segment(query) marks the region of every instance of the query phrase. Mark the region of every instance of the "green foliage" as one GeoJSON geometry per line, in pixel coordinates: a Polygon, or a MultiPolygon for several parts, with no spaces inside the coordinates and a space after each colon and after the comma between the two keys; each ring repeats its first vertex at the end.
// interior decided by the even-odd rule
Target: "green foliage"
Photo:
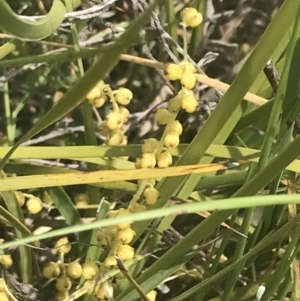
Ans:
{"type": "MultiPolygon", "coordinates": [[[[90,105],[87,95],[101,80],[109,83],[110,91],[116,91],[125,77],[126,86],[134,91],[134,102],[127,106],[133,113],[137,106],[141,112],[148,110],[146,102],[157,95],[162,80],[149,66],[165,70],[166,65],[138,57],[123,55],[131,51],[139,51],[139,44],[144,38],[162,62],[167,63],[162,45],[147,36],[141,37],[140,32],[151,20],[155,23],[152,13],[159,7],[159,17],[167,22],[166,30],[173,40],[172,49],[175,57],[181,60],[180,48],[181,38],[177,25],[183,4],[175,1],[155,2],[131,23],[114,43],[105,46],[83,47],[79,35],[89,22],[85,20],[70,25],[70,34],[53,35],[64,20],[65,13],[75,11],[84,1],[54,0],[46,16],[35,22],[20,18],[4,0],[0,0],[0,29],[12,39],[0,46],[0,68],[7,74],[16,67],[27,68],[28,64],[42,64],[22,75],[21,92],[13,86],[18,83],[13,78],[2,86],[3,110],[0,117],[0,132],[6,132],[7,139],[0,143],[0,191],[3,201],[0,205],[1,221],[16,229],[14,239],[6,239],[0,246],[0,250],[5,252],[14,246],[20,252],[13,266],[23,283],[36,285],[43,281],[32,243],[42,241],[51,249],[54,237],[67,236],[77,244],[70,254],[60,254],[58,261],[80,260],[81,264],[99,260],[101,269],[110,250],[95,237],[97,233],[134,220],[132,227],[136,234],[131,244],[135,250],[137,260],[131,259],[111,270],[101,270],[103,278],[91,280],[90,287],[106,283],[122,272],[127,279],[118,280],[114,290],[114,301],[148,300],[145,295],[165,282],[171,287],[169,295],[159,294],[157,300],[226,300],[254,300],[260,282],[267,287],[261,301],[283,298],[290,294],[300,299],[297,286],[300,276],[295,268],[299,263],[299,215],[296,208],[299,204],[297,175],[300,171],[299,151],[300,139],[298,133],[299,97],[300,5],[298,1],[285,0],[219,103],[189,143],[168,149],[175,162],[169,169],[135,170],[135,160],[142,156],[142,138],[152,137],[153,131],[142,137],[129,136],[129,145],[98,145],[98,127],[94,119],[103,120],[110,110],[106,103],[98,110],[90,105]],[[19,203],[14,192],[22,189],[26,198],[47,192],[52,203],[39,216],[54,221],[51,214],[63,219],[64,225],[48,232],[33,235],[23,216],[34,218],[19,203]],[[56,127],[67,127],[70,111],[72,115],[72,125],[82,125],[82,132],[76,136],[72,133],[53,138],[39,146],[22,146],[38,134],[47,134],[56,127]],[[161,197],[154,205],[147,205],[141,195],[150,178],[163,178],[155,185],[161,197]],[[281,76],[275,95],[262,70],[271,57],[281,76]],[[112,209],[127,208],[130,199],[148,207],[146,211],[106,218],[106,214],[112,209]],[[244,100],[248,91],[268,99],[267,103],[260,107],[244,100]],[[78,207],[73,201],[75,195],[84,190],[91,202],[85,207],[78,207]],[[174,229],[176,241],[166,238],[166,231],[174,229]],[[265,133],[259,137],[249,126],[256,127],[265,133]],[[233,168],[227,168],[230,161],[239,163],[233,168]],[[53,104],[53,99],[60,93],[61,97],[53,104]],[[246,285],[240,286],[241,274],[246,285]],[[45,165],[43,160],[51,161],[53,165],[45,165]],[[32,97],[41,101],[33,105],[32,97]],[[223,293],[215,290],[214,285],[222,289],[223,293]],[[57,53],[53,47],[63,48],[57,53]],[[158,257],[154,262],[151,253],[158,257]]],[[[204,23],[198,28],[192,30],[188,53],[194,59],[203,40],[204,23]]],[[[83,278],[77,281],[83,286],[73,287],[72,293],[62,300],[89,300],[83,278]]],[[[192,1],[190,5],[205,13],[207,1],[192,1]]],[[[94,33],[90,41],[99,39],[99,33],[94,33]]],[[[129,128],[140,126],[139,122],[129,124],[129,128]]]]}

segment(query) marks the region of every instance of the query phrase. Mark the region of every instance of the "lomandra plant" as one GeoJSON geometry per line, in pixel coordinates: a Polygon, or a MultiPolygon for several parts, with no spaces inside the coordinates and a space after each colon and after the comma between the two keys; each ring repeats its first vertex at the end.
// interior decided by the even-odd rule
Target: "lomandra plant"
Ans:
{"type": "MultiPolygon", "coordinates": [[[[62,50],[58,55],[50,53],[40,56],[22,56],[8,59],[4,58],[21,45],[20,41],[37,41],[53,33],[62,21],[66,11],[70,12],[82,3],[75,1],[55,1],[47,17],[37,23],[25,21],[12,12],[6,3],[0,1],[0,26],[12,40],[0,47],[0,66],[6,68],[18,64],[37,63],[77,57],[78,80],[40,120],[11,147],[0,147],[2,175],[0,189],[4,202],[0,212],[6,224],[15,227],[14,237],[6,234],[0,245],[2,277],[0,284],[0,300],[47,300],[51,293],[58,300],[233,300],[268,300],[299,299],[299,225],[297,186],[297,173],[300,169],[298,157],[300,142],[294,127],[294,122],[299,112],[299,76],[298,72],[300,4],[296,1],[285,0],[230,87],[218,81],[198,73],[197,66],[188,55],[199,41],[194,33],[204,20],[203,13],[192,7],[180,8],[183,47],[179,46],[182,56],[178,63],[163,63],[122,54],[133,43],[137,43],[138,32],[150,19],[156,23],[155,4],[147,10],[111,45],[97,49],[81,49],[75,24],[71,25],[73,44],[70,51],[62,50]],[[125,127],[130,124],[130,104],[136,95],[125,85],[116,88],[104,77],[113,69],[119,58],[163,70],[167,79],[178,84],[178,89],[168,101],[166,108],[155,109],[154,116],[155,123],[164,130],[161,137],[149,137],[137,145],[129,145],[125,127]],[[18,146],[63,117],[82,102],[87,146],[31,147],[18,146]],[[190,144],[180,144],[180,138],[186,133],[179,117],[181,111],[192,115],[201,104],[201,100],[194,90],[198,81],[222,90],[225,94],[190,144]],[[22,172],[23,160],[28,158],[67,159],[88,162],[87,171],[81,172],[70,169],[30,165],[22,172]],[[25,222],[24,215],[36,222],[42,217],[50,219],[52,210],[66,222],[61,228],[40,234],[32,233],[25,222]],[[275,99],[271,100],[268,82],[261,71],[271,57],[282,78],[275,88],[275,99]],[[80,57],[98,54],[98,61],[85,73],[80,57]],[[94,113],[100,126],[96,129],[104,140],[103,145],[95,146],[94,113]],[[71,193],[65,186],[87,184],[87,192],[71,193]],[[254,136],[247,125],[256,126],[265,133],[262,137],[254,136]],[[98,187],[113,191],[111,196],[100,199],[98,187]],[[253,224],[254,209],[259,206],[261,217],[253,224]],[[188,44],[189,30],[193,29],[192,40],[188,44]],[[102,120],[98,110],[107,109],[102,120]],[[27,31],[22,31],[18,24],[26,25],[27,31]],[[17,26],[7,20],[18,20],[17,26]],[[54,14],[58,7],[63,14],[54,14]],[[20,252],[12,252],[12,247],[20,252]]],[[[172,24],[169,29],[175,39],[174,24],[175,11],[169,0],[162,3],[172,24]]],[[[11,119],[9,85],[5,84],[3,92],[6,118],[11,119]]],[[[7,131],[10,143],[16,136],[8,121],[7,131]]]]}

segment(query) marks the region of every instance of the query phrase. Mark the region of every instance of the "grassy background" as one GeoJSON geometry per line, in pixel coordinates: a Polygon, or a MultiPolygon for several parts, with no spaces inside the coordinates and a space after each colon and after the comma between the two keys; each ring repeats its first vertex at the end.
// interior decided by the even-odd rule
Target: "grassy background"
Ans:
{"type": "MultiPolygon", "coordinates": [[[[155,288],[158,293],[157,300],[254,300],[260,283],[266,286],[266,290],[261,300],[300,300],[299,283],[299,233],[297,203],[300,141],[299,136],[299,50],[300,3],[293,0],[260,2],[215,1],[212,8],[207,1],[195,0],[184,3],[200,10],[205,18],[203,24],[189,33],[188,52],[193,63],[201,62],[199,73],[205,72],[209,77],[200,76],[195,92],[200,105],[194,114],[180,113],[178,117],[184,128],[180,147],[171,150],[175,163],[173,167],[153,172],[152,177],[163,178],[157,185],[161,195],[159,201],[145,212],[134,215],[136,260],[125,262],[134,280],[117,281],[114,300],[140,300],[136,285],[148,292],[155,288]],[[220,171],[219,162],[240,162],[238,167],[220,171]],[[270,58],[274,64],[271,74],[265,68],[270,58]],[[209,58],[218,56],[210,63],[209,58]]],[[[0,67],[1,71],[0,132],[1,204],[0,211],[4,242],[0,249],[14,256],[14,264],[9,273],[25,285],[34,285],[43,296],[51,289],[40,276],[40,269],[51,256],[51,249],[57,236],[66,235],[76,244],[66,261],[78,259],[82,262],[105,259],[105,250],[94,242],[93,229],[125,221],[127,217],[105,220],[104,216],[112,205],[125,208],[138,187],[136,180],[150,176],[142,170],[134,170],[134,161],[141,153],[142,139],[161,136],[163,130],[155,124],[153,116],[157,107],[163,105],[179,87],[167,80],[163,71],[167,62],[182,60],[182,32],[178,13],[184,7],[181,1],[168,0],[154,3],[150,8],[142,1],[43,1],[19,1],[0,2],[0,67]],[[102,78],[114,89],[124,86],[133,90],[134,98],[128,108],[131,114],[127,130],[129,146],[104,146],[95,115],[84,95],[102,78]],[[24,207],[20,207],[12,191],[19,190],[42,197],[47,191],[56,207],[32,217],[24,207]],[[101,12],[81,19],[64,19],[65,12],[81,12],[101,6],[101,12]],[[83,209],[76,208],[72,200],[78,192],[88,192],[90,207],[83,209]],[[18,17],[11,12],[31,16],[51,11],[47,17],[33,23],[18,17]],[[91,223],[102,196],[107,199],[96,222],[91,223]],[[25,244],[40,240],[42,249],[36,250],[25,244]],[[52,230],[43,234],[31,235],[45,225],[52,230]],[[128,162],[121,156],[131,156],[128,162]],[[151,13],[152,8],[157,20],[151,13]]],[[[73,287],[72,299],[87,300],[85,289],[73,287]]],[[[110,108],[105,105],[97,113],[104,119],[110,108]]],[[[112,270],[105,275],[110,280],[119,270],[112,270]]]]}

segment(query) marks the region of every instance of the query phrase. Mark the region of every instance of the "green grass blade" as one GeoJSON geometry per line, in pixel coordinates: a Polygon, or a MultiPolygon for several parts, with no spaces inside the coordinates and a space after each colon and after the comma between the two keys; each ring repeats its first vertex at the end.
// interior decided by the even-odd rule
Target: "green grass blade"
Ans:
{"type": "Polygon", "coordinates": [[[53,33],[59,27],[63,20],[66,12],[66,8],[63,3],[59,0],[54,0],[50,11],[45,17],[40,20],[34,21],[28,21],[23,19],[16,14],[12,10],[5,0],[0,0],[0,28],[8,33],[13,35],[18,38],[22,40],[29,40],[27,41],[39,40],[47,37],[53,33]]]}

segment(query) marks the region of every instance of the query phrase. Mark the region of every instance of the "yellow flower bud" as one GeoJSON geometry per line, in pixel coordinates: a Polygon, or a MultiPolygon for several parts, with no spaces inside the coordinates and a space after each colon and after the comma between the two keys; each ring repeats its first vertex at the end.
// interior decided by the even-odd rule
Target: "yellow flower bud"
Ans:
{"type": "Polygon", "coordinates": [[[71,251],[71,244],[68,240],[68,237],[64,237],[60,239],[56,242],[55,247],[58,251],[59,252],[65,254],[66,254],[71,251]]]}
{"type": "Polygon", "coordinates": [[[118,236],[119,241],[123,243],[124,244],[129,244],[133,239],[136,234],[135,231],[130,228],[124,228],[126,229],[121,229],[118,233],[117,238],[118,236]]]}
{"type": "Polygon", "coordinates": [[[98,273],[99,272],[99,268],[96,262],[86,262],[88,263],[84,263],[82,267],[82,275],[86,280],[91,279],[95,277],[98,273]]]}
{"type": "Polygon", "coordinates": [[[136,203],[132,204],[134,205],[130,205],[130,210],[132,213],[145,212],[147,210],[146,206],[136,203]]]}
{"type": "Polygon", "coordinates": [[[156,159],[154,154],[152,153],[143,153],[140,163],[141,168],[154,168],[156,164],[156,159]]]}
{"type": "Polygon", "coordinates": [[[60,274],[60,270],[59,265],[55,262],[50,262],[44,267],[42,272],[44,277],[48,279],[56,278],[60,274]]]}
{"type": "Polygon", "coordinates": [[[8,268],[12,266],[13,265],[13,261],[11,255],[7,254],[4,254],[0,255],[0,262],[3,266],[4,265],[5,268],[8,268]]]}
{"type": "Polygon", "coordinates": [[[118,257],[123,261],[132,259],[134,256],[134,248],[128,245],[120,245],[117,249],[117,257],[118,257]]]}
{"type": "Polygon", "coordinates": [[[190,62],[186,61],[183,61],[181,64],[182,69],[183,67],[183,72],[186,71],[191,71],[192,73],[196,73],[197,71],[196,67],[190,62]]]}
{"type": "Polygon", "coordinates": [[[26,202],[26,206],[28,210],[31,214],[35,214],[39,213],[42,209],[43,207],[41,199],[37,197],[32,197],[26,202]]]}
{"type": "Polygon", "coordinates": [[[129,89],[125,88],[120,88],[116,91],[115,95],[115,99],[119,104],[124,105],[128,105],[133,97],[133,95],[131,91],[129,89]]]}
{"type": "Polygon", "coordinates": [[[124,136],[122,132],[118,130],[115,130],[117,131],[112,132],[108,140],[108,145],[114,146],[119,145],[123,142],[124,138],[124,136]]]}
{"type": "Polygon", "coordinates": [[[113,296],[113,288],[110,282],[105,282],[97,289],[96,293],[96,297],[101,300],[107,300],[112,298],[113,296]]]}
{"type": "Polygon", "coordinates": [[[190,8],[184,8],[181,12],[181,18],[183,23],[187,26],[191,27],[195,27],[199,26],[202,22],[203,21],[203,17],[201,13],[199,12],[194,8],[188,7],[190,8]]]}
{"type": "Polygon", "coordinates": [[[158,167],[163,168],[164,168],[168,167],[172,165],[172,157],[170,153],[167,151],[165,151],[161,153],[157,156],[157,163],[158,167]]]}
{"type": "Polygon", "coordinates": [[[90,91],[86,96],[86,97],[90,102],[99,97],[100,97],[101,93],[101,89],[100,91],[99,87],[95,86],[97,87],[95,87],[91,90],[90,91]]]}
{"type": "Polygon", "coordinates": [[[70,262],[67,267],[67,273],[69,277],[73,279],[77,279],[77,278],[81,277],[83,270],[83,269],[80,263],[76,261],[72,261],[74,262],[70,262]]]}
{"type": "Polygon", "coordinates": [[[62,301],[69,297],[69,292],[67,291],[63,292],[57,291],[55,294],[55,300],[58,301],[62,301]]]}
{"type": "Polygon", "coordinates": [[[146,139],[143,141],[142,148],[142,153],[154,153],[158,145],[158,140],[154,138],[148,138],[150,139],[146,139]]]}
{"type": "Polygon", "coordinates": [[[171,133],[172,132],[179,134],[177,135],[181,135],[183,131],[183,128],[181,124],[178,120],[176,120],[172,122],[169,128],[171,133]]]}
{"type": "Polygon", "coordinates": [[[117,112],[110,112],[107,116],[106,124],[107,126],[110,130],[114,130],[121,126],[122,124],[122,115],[117,112]]]}
{"type": "Polygon", "coordinates": [[[171,113],[166,109],[157,109],[157,110],[154,117],[157,123],[161,125],[167,124],[169,122],[171,115],[171,113]]]}
{"type": "Polygon", "coordinates": [[[115,257],[113,256],[107,256],[104,262],[105,267],[109,268],[113,267],[117,265],[117,261],[115,257]]]}
{"type": "Polygon", "coordinates": [[[130,114],[129,110],[127,108],[123,107],[119,107],[119,113],[122,117],[123,119],[123,123],[125,123],[129,120],[130,114]]]}
{"type": "Polygon", "coordinates": [[[185,71],[182,76],[181,80],[181,84],[187,89],[191,89],[190,90],[194,88],[196,84],[197,80],[197,76],[191,71],[185,71]]]}
{"type": "Polygon", "coordinates": [[[146,200],[147,204],[152,205],[156,203],[160,196],[160,194],[158,190],[153,187],[150,187],[146,188],[143,194],[143,196],[146,200]]]}
{"type": "Polygon", "coordinates": [[[56,283],[55,286],[58,291],[63,292],[69,291],[71,289],[72,283],[70,279],[71,278],[69,278],[64,275],[60,276],[60,277],[56,279],[56,283]]]}
{"type": "Polygon", "coordinates": [[[101,123],[99,127],[99,131],[101,135],[106,136],[112,131],[108,128],[107,123],[107,121],[105,121],[101,123]]]}
{"type": "Polygon", "coordinates": [[[168,64],[168,65],[166,69],[168,79],[172,81],[179,80],[180,80],[182,75],[183,71],[181,66],[177,64],[172,64],[168,64]]]}
{"type": "Polygon", "coordinates": [[[182,101],[182,109],[184,109],[187,113],[191,113],[195,112],[196,109],[198,105],[198,103],[194,96],[186,96],[188,97],[184,97],[182,101]]]}
{"type": "Polygon", "coordinates": [[[95,107],[95,108],[99,108],[103,106],[106,100],[106,96],[104,95],[99,97],[98,97],[91,101],[91,100],[89,101],[91,105],[95,107]]]}
{"type": "Polygon", "coordinates": [[[179,145],[180,139],[179,141],[179,136],[178,134],[173,132],[169,132],[165,137],[164,140],[164,144],[167,148],[172,147],[177,147],[179,145]]]}

